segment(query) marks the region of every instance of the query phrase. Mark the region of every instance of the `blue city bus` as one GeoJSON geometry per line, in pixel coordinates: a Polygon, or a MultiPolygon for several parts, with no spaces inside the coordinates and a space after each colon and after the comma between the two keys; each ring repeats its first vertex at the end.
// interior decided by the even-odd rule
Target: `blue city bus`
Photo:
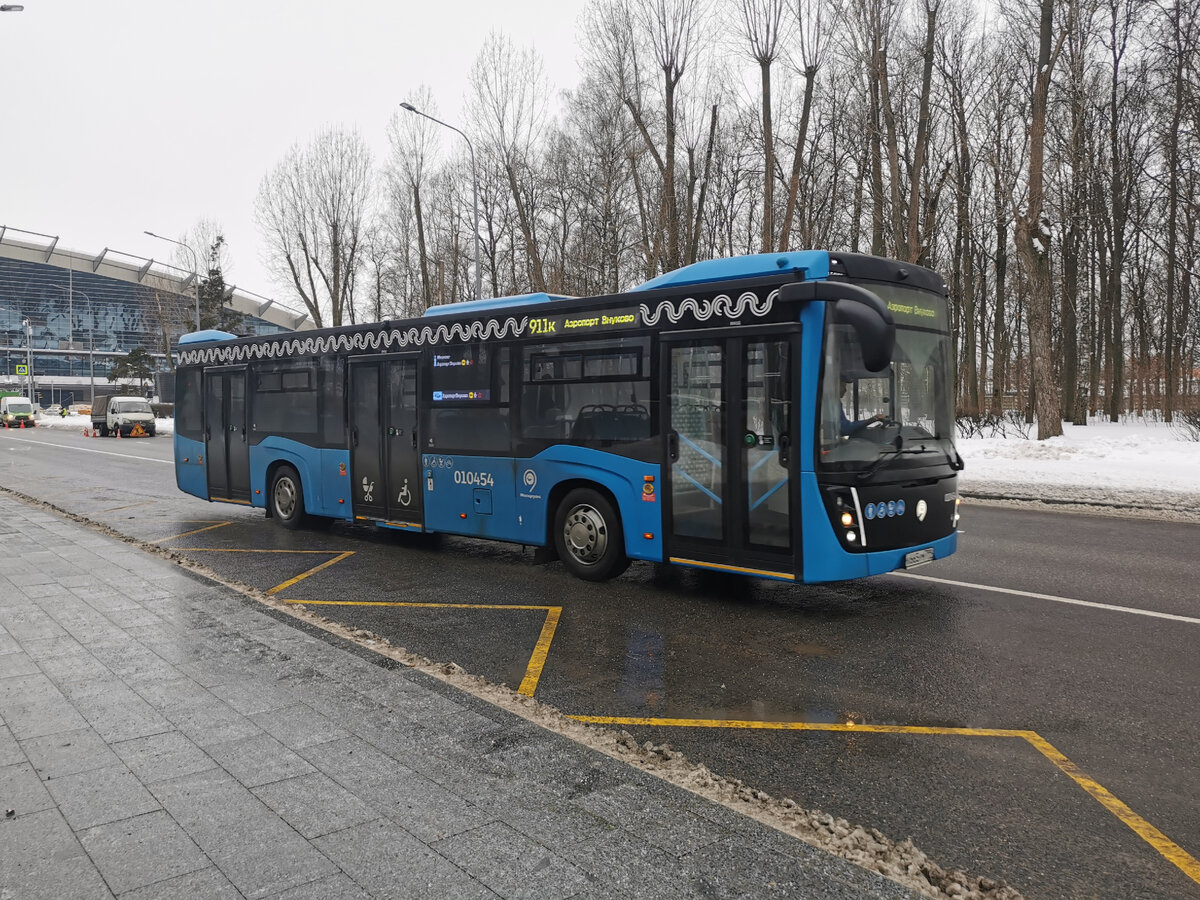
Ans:
{"type": "Polygon", "coordinates": [[[256,337],[201,330],[180,340],[174,451],[178,487],[203,499],[257,506],[288,529],[315,517],[410,531],[488,538],[540,548],[535,559],[558,559],[577,577],[598,581],[613,578],[636,559],[803,583],[851,579],[914,567],[955,552],[960,459],[954,444],[953,349],[944,281],[928,268],[865,255],[807,251],[745,256],[695,263],[620,294],[585,299],[535,294],[434,306],[422,318],[256,337]]]}

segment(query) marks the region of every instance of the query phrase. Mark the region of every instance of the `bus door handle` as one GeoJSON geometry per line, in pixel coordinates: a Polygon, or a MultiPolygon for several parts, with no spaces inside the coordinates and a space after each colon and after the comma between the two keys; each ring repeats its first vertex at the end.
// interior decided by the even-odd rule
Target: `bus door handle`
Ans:
{"type": "Polygon", "coordinates": [[[779,459],[780,465],[786,468],[788,466],[790,457],[790,435],[784,434],[779,436],[779,459]]]}
{"type": "Polygon", "coordinates": [[[413,449],[416,449],[418,445],[417,442],[417,437],[415,429],[412,432],[411,443],[413,449]]]}
{"type": "Polygon", "coordinates": [[[668,435],[668,457],[673,462],[679,460],[679,433],[675,430],[671,430],[668,435]]]}
{"type": "Polygon", "coordinates": [[[352,428],[351,433],[352,442],[354,446],[358,446],[359,442],[359,430],[357,426],[352,428]]]}

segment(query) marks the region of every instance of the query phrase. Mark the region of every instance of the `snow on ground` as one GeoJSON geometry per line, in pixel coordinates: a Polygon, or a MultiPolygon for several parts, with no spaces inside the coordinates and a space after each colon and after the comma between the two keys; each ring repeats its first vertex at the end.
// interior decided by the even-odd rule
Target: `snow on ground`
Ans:
{"type": "Polygon", "coordinates": [[[960,491],[968,497],[1076,504],[1138,515],[1151,511],[1170,511],[1170,518],[1200,520],[1200,441],[1192,440],[1185,429],[1155,421],[1133,418],[1116,423],[1094,418],[1087,426],[1064,425],[1064,435],[1043,441],[1018,437],[960,438],[957,445],[966,465],[960,476],[960,491]]]}
{"type": "MultiPolygon", "coordinates": [[[[82,433],[84,426],[91,428],[91,420],[89,416],[83,415],[69,415],[65,417],[43,414],[37,417],[38,426],[56,429],[74,430],[82,433]]],[[[156,434],[173,434],[174,426],[174,420],[170,418],[155,418],[156,434]]]]}
{"type": "Polygon", "coordinates": [[[957,446],[967,465],[960,478],[964,488],[984,489],[997,481],[1121,490],[1144,490],[1200,493],[1200,442],[1185,440],[1182,432],[1167,424],[1137,420],[1128,422],[1091,421],[1087,426],[1064,425],[1064,435],[1043,441],[1016,437],[959,439],[957,446]]]}

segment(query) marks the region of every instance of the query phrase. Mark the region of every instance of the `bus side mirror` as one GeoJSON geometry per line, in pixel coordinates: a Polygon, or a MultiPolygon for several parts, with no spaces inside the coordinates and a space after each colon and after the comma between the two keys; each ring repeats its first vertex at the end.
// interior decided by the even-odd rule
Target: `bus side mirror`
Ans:
{"type": "Polygon", "coordinates": [[[876,294],[858,285],[831,281],[790,282],[781,287],[779,293],[780,300],[786,302],[824,301],[833,303],[835,323],[851,325],[860,341],[863,364],[870,373],[881,372],[889,366],[893,358],[895,343],[895,323],[883,300],[876,294]]]}

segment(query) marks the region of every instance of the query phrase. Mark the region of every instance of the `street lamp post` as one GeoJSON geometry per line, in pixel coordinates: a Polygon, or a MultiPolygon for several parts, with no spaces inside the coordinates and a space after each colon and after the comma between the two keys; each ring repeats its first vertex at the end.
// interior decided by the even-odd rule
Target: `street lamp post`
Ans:
{"type": "Polygon", "coordinates": [[[459,134],[466,142],[470,153],[472,176],[474,217],[473,223],[475,239],[475,291],[476,299],[482,299],[481,280],[482,271],[480,263],[481,253],[481,238],[479,232],[478,188],[476,164],[473,146],[466,134],[457,128],[415,108],[412,104],[405,102],[399,106],[412,113],[422,116],[459,134]]]}
{"type": "Polygon", "coordinates": [[[30,319],[23,319],[22,324],[26,331],[27,343],[27,388],[30,401],[34,402],[34,391],[32,359],[32,325],[30,319]]]}
{"type": "Polygon", "coordinates": [[[143,232],[152,237],[173,243],[185,249],[191,255],[193,262],[193,268],[195,295],[195,304],[196,326],[197,331],[200,331],[200,307],[199,284],[199,274],[198,259],[193,249],[183,242],[148,231],[143,232]]]}

